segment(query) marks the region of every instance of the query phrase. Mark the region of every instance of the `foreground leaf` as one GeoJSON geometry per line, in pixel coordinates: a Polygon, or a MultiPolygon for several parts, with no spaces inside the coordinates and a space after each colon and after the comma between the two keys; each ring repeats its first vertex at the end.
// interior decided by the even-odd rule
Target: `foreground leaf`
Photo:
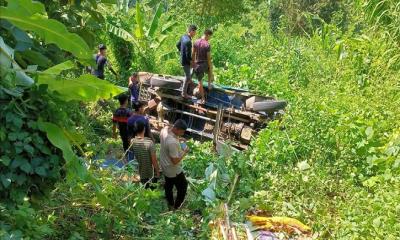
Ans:
{"type": "Polygon", "coordinates": [[[37,14],[30,16],[25,15],[16,9],[11,8],[7,7],[1,7],[0,9],[1,13],[0,18],[5,19],[9,21],[18,27],[24,30],[33,31],[45,40],[47,44],[54,43],[62,49],[72,53],[74,55],[79,58],[88,60],[92,58],[91,52],[88,46],[84,40],[76,34],[70,33],[65,26],[61,23],[57,21],[52,19],[48,19],[42,15],[37,14]]]}

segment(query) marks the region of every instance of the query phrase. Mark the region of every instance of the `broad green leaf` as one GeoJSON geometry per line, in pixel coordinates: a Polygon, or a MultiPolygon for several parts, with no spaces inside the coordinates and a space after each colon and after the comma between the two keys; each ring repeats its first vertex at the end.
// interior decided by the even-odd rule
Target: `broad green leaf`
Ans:
{"type": "Polygon", "coordinates": [[[80,59],[84,59],[88,60],[92,58],[91,52],[88,46],[85,41],[76,34],[70,33],[63,24],[57,21],[52,19],[48,19],[41,15],[36,14],[31,16],[28,16],[23,14],[17,10],[11,8],[1,7],[0,8],[1,13],[0,18],[5,19],[11,22],[18,27],[24,30],[33,31],[43,38],[47,44],[53,43],[62,49],[70,52],[80,59]]]}
{"type": "Polygon", "coordinates": [[[71,61],[69,60],[64,62],[47,69],[40,74],[49,75],[59,75],[62,71],[71,69],[75,67],[74,63],[71,61]]]}
{"type": "Polygon", "coordinates": [[[36,51],[30,50],[26,50],[21,52],[19,51],[17,51],[15,52],[16,56],[19,55],[26,61],[37,64],[38,66],[46,68],[50,66],[52,61],[41,53],[36,51]]]}
{"type": "Polygon", "coordinates": [[[43,167],[36,167],[35,169],[35,173],[36,173],[41,176],[46,176],[47,174],[46,173],[46,169],[43,167]]]}
{"type": "Polygon", "coordinates": [[[4,187],[7,188],[10,186],[11,182],[11,178],[6,176],[2,174],[3,175],[0,175],[1,182],[4,187]]]}
{"type": "Polygon", "coordinates": [[[156,11],[154,15],[149,29],[146,35],[152,38],[153,38],[156,31],[158,27],[160,16],[161,18],[163,8],[162,5],[163,4],[159,4],[156,11]]]}
{"type": "Polygon", "coordinates": [[[26,174],[18,174],[20,175],[16,175],[14,179],[17,184],[20,185],[22,185],[25,181],[26,183],[27,178],[26,174]]]}
{"type": "Polygon", "coordinates": [[[47,122],[38,121],[38,126],[40,130],[46,133],[48,139],[52,145],[60,149],[63,153],[63,157],[66,161],[67,171],[67,176],[69,180],[74,180],[75,176],[81,179],[85,179],[87,175],[87,172],[84,166],[80,163],[79,159],[72,150],[72,147],[66,136],[64,134],[62,129],[53,123],[47,122]]]}
{"type": "Polygon", "coordinates": [[[4,28],[8,30],[13,36],[17,43],[15,47],[15,50],[18,51],[23,51],[29,48],[33,45],[33,41],[25,31],[23,31],[12,24],[9,21],[5,20],[0,20],[0,25],[4,28]]]}
{"type": "Polygon", "coordinates": [[[143,39],[144,37],[144,21],[140,5],[137,1],[136,6],[136,13],[135,17],[136,21],[136,25],[135,36],[139,39],[143,39]]]}
{"type": "Polygon", "coordinates": [[[8,166],[9,166],[9,165],[11,161],[11,159],[7,156],[2,156],[0,159],[0,161],[3,165],[8,166]]]}
{"type": "Polygon", "coordinates": [[[115,26],[111,24],[107,23],[106,26],[106,30],[111,33],[127,41],[134,43],[138,48],[139,46],[139,45],[136,39],[127,31],[121,28],[115,26]]]}
{"type": "Polygon", "coordinates": [[[34,14],[39,13],[37,14],[47,15],[44,5],[37,1],[27,0],[7,0],[8,4],[8,8],[12,10],[17,11],[26,16],[30,16],[34,14]]]}
{"type": "Polygon", "coordinates": [[[171,31],[172,29],[176,24],[176,22],[172,21],[170,21],[165,24],[164,25],[161,30],[161,33],[164,34],[165,34],[171,31]]]}
{"type": "Polygon", "coordinates": [[[214,201],[216,197],[215,194],[214,190],[208,187],[207,189],[206,187],[206,189],[202,191],[202,195],[204,196],[206,201],[214,201]]]}
{"type": "Polygon", "coordinates": [[[21,170],[22,170],[26,173],[30,173],[32,172],[32,168],[29,162],[25,161],[27,162],[24,162],[23,164],[19,166],[21,170]]]}
{"type": "Polygon", "coordinates": [[[57,80],[53,78],[48,75],[40,75],[38,82],[40,84],[48,84],[49,90],[56,91],[67,101],[71,100],[86,101],[95,101],[99,99],[107,99],[117,95],[125,91],[121,88],[104,80],[99,79],[94,76],[89,74],[85,74],[75,79],[67,79],[57,80]]]}
{"type": "MultiPolygon", "coordinates": [[[[26,86],[30,86],[34,83],[33,79],[26,75],[22,68],[14,61],[14,50],[5,43],[2,37],[0,37],[0,57],[1,75],[8,70],[11,65],[15,72],[16,76],[15,81],[16,79],[15,84],[17,85],[26,86]]],[[[2,16],[1,14],[0,17],[2,16]]]]}

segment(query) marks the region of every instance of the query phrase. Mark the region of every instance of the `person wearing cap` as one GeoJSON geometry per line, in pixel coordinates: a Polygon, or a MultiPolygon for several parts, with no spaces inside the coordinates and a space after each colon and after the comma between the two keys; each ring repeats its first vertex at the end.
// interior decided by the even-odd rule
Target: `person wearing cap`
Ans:
{"type": "Polygon", "coordinates": [[[211,58],[211,47],[209,41],[213,33],[211,29],[205,29],[203,36],[194,43],[193,50],[192,59],[193,71],[197,78],[198,82],[198,87],[201,97],[203,103],[205,103],[205,95],[202,80],[206,72],[208,75],[208,89],[210,90],[212,86],[211,84],[213,80],[213,68],[211,58]]]}
{"type": "Polygon", "coordinates": [[[183,150],[180,145],[179,137],[183,136],[187,128],[187,125],[185,121],[180,119],[174,123],[173,127],[164,127],[160,133],[160,164],[164,175],[165,181],[164,187],[166,199],[167,199],[169,209],[178,209],[182,204],[185,198],[187,190],[188,184],[183,171],[181,164],[182,161],[190,149],[186,146],[183,150]],[[175,185],[177,192],[176,200],[173,195],[173,189],[175,185]]]}
{"type": "Polygon", "coordinates": [[[176,46],[180,53],[181,64],[183,68],[185,75],[185,79],[183,83],[182,92],[182,97],[186,98],[190,97],[188,95],[188,87],[192,80],[191,79],[192,57],[192,38],[195,36],[197,28],[195,25],[190,25],[188,28],[187,33],[183,35],[177,43],[176,46]]]}
{"type": "Polygon", "coordinates": [[[94,59],[96,63],[96,67],[94,68],[92,68],[92,74],[97,77],[101,79],[104,79],[104,72],[105,66],[109,66],[108,67],[112,73],[116,76],[118,76],[118,75],[111,66],[107,59],[106,54],[107,56],[107,49],[105,45],[104,44],[100,44],[98,47],[98,52],[95,56],[94,54],[94,59]]]}

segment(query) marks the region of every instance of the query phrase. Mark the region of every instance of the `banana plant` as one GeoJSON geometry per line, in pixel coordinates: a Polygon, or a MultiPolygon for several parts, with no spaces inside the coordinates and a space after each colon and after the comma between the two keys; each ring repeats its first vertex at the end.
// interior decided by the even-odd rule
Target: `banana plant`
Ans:
{"type": "Polygon", "coordinates": [[[145,24],[145,19],[142,8],[141,4],[137,0],[135,10],[135,29],[132,34],[128,31],[124,29],[115,26],[109,23],[106,24],[106,30],[111,33],[131,43],[138,49],[139,53],[143,56],[150,50],[156,51],[163,43],[167,37],[166,33],[168,32],[175,26],[176,22],[172,21],[169,21],[160,28],[159,23],[161,17],[163,12],[163,8],[162,3],[158,5],[152,18],[151,22],[145,24]],[[159,31],[160,35],[155,34],[159,31]]]}

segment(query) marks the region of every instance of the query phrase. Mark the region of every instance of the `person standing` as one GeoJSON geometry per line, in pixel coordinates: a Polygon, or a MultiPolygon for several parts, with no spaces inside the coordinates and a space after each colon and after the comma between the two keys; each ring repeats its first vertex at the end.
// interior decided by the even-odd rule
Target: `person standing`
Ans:
{"type": "Polygon", "coordinates": [[[160,164],[164,175],[165,181],[164,187],[166,199],[167,199],[169,209],[178,209],[182,204],[185,198],[187,191],[188,184],[183,171],[181,164],[182,161],[188,152],[190,148],[181,149],[178,137],[183,136],[187,128],[187,124],[184,120],[178,119],[174,124],[172,128],[167,126],[168,127],[163,128],[160,134],[160,164]],[[175,185],[177,191],[177,195],[175,201],[173,195],[173,189],[175,185]]]}
{"type": "Polygon", "coordinates": [[[135,72],[129,77],[128,83],[128,87],[130,91],[131,101],[132,106],[135,103],[139,101],[139,85],[138,74],[139,73],[135,72]]]}
{"type": "Polygon", "coordinates": [[[132,114],[131,110],[127,107],[128,105],[128,96],[124,94],[123,94],[118,97],[118,98],[120,105],[120,107],[114,112],[112,120],[113,122],[113,136],[115,139],[117,138],[116,129],[118,125],[119,132],[123,145],[124,152],[128,151],[129,145],[129,139],[128,135],[127,126],[128,119],[131,115],[132,114]]]}
{"type": "Polygon", "coordinates": [[[192,80],[191,79],[192,57],[192,38],[195,36],[197,28],[195,25],[190,25],[188,28],[187,33],[181,37],[176,46],[180,52],[180,56],[181,64],[183,68],[185,75],[185,79],[183,83],[182,90],[182,97],[186,98],[190,97],[188,95],[188,87],[192,80]]]}
{"type": "Polygon", "coordinates": [[[211,58],[211,47],[209,41],[213,33],[211,29],[206,29],[202,37],[196,41],[193,48],[192,61],[194,61],[193,66],[194,72],[196,75],[198,82],[198,86],[202,101],[202,103],[205,103],[205,97],[204,88],[202,82],[202,80],[206,72],[208,73],[208,89],[210,90],[212,86],[211,84],[213,80],[213,70],[211,58]]]}
{"type": "Polygon", "coordinates": [[[138,163],[139,172],[141,184],[142,182],[147,190],[149,188],[154,189],[151,183],[156,183],[160,175],[159,167],[157,162],[155,146],[153,141],[149,138],[145,136],[145,122],[141,120],[137,120],[134,125],[136,134],[131,141],[131,150],[135,153],[135,157],[138,163]]]}
{"type": "Polygon", "coordinates": [[[144,122],[145,124],[145,136],[153,140],[154,142],[154,138],[151,132],[150,124],[148,119],[145,114],[146,108],[144,103],[140,101],[137,101],[132,104],[135,111],[129,118],[127,122],[128,134],[128,138],[130,139],[134,137],[136,135],[135,130],[135,122],[140,120],[144,122]]]}
{"type": "Polygon", "coordinates": [[[118,75],[114,70],[111,65],[108,61],[106,56],[107,54],[107,49],[105,45],[104,44],[100,44],[98,47],[98,52],[95,56],[94,54],[94,59],[96,63],[96,67],[94,68],[92,68],[92,75],[93,75],[101,79],[104,79],[104,70],[107,65],[108,67],[112,73],[116,76],[118,76],[118,75]]]}

